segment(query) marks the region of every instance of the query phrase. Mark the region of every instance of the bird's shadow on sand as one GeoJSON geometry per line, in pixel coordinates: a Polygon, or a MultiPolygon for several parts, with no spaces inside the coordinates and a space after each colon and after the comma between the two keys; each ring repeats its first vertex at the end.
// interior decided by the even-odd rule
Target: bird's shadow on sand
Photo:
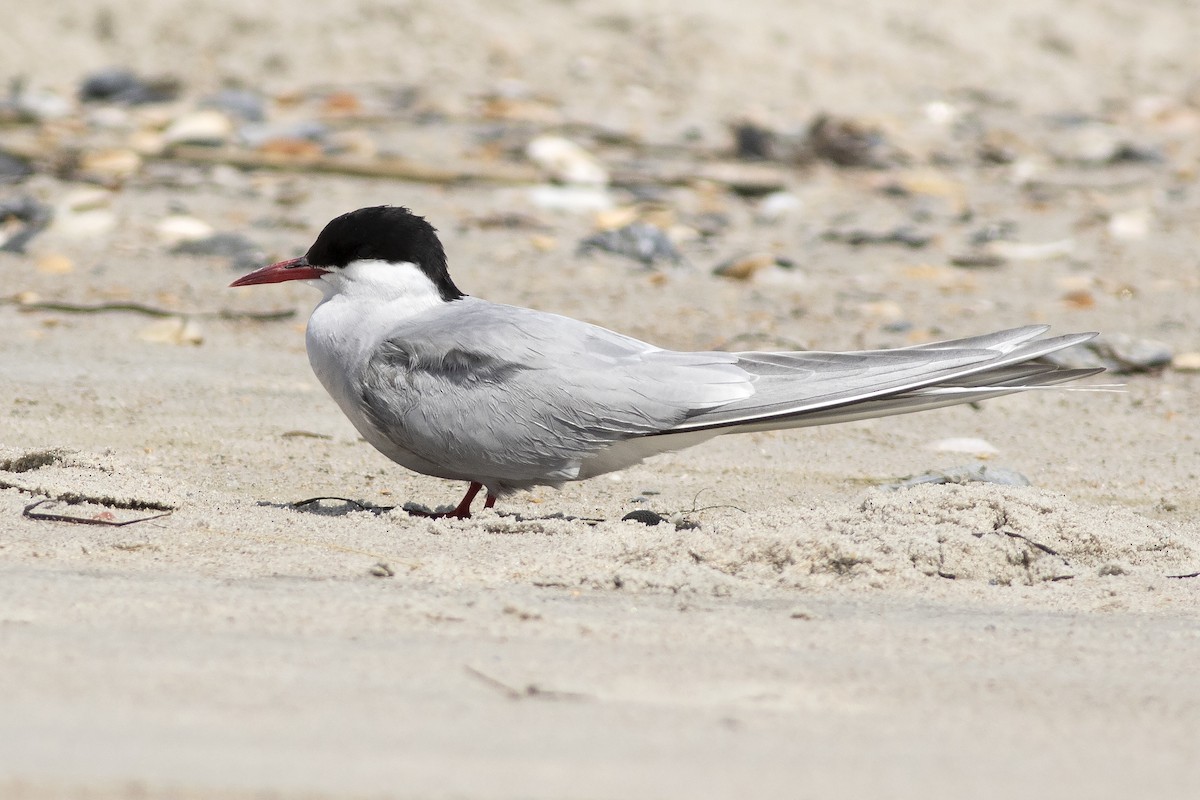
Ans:
{"type": "MultiPolygon", "coordinates": [[[[380,506],[349,498],[329,496],[319,496],[289,503],[258,501],[257,506],[289,510],[326,517],[344,517],[352,513],[367,512],[381,516],[397,510],[415,512],[410,515],[415,518],[427,517],[431,514],[449,511],[451,507],[430,509],[422,505],[410,502],[400,506],[380,506]]],[[[519,522],[558,520],[596,525],[609,520],[601,518],[589,518],[567,515],[560,512],[542,516],[527,516],[514,512],[497,511],[497,515],[509,520],[519,522]]]]}

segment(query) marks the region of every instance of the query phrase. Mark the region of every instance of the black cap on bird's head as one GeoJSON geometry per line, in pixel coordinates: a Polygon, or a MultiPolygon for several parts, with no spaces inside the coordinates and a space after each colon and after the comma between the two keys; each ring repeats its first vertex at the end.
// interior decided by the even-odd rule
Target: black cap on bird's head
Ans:
{"type": "Polygon", "coordinates": [[[304,257],[271,265],[241,278],[232,285],[236,286],[299,279],[311,279],[359,260],[375,260],[392,263],[414,263],[436,287],[443,301],[451,301],[465,296],[450,279],[445,253],[434,228],[426,219],[401,206],[372,206],[358,209],[335,218],[325,226],[304,257]]]}

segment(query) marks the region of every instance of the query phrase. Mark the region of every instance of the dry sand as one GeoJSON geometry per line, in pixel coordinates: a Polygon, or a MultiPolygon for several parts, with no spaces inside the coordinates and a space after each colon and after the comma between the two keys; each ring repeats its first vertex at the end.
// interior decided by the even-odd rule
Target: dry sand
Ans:
{"type": "MultiPolygon", "coordinates": [[[[1196,130],[1183,130],[1165,164],[1144,168],[1125,189],[1117,169],[1077,170],[1105,191],[1063,191],[1038,204],[967,169],[947,168],[938,179],[962,186],[981,219],[1014,218],[1029,243],[1074,238],[1072,257],[969,272],[945,267],[956,231],[922,252],[822,242],[819,230],[840,220],[881,229],[901,216],[867,175],[823,168],[794,173],[801,211],[774,223],[754,222],[753,203],[725,195],[716,202],[734,223],[715,244],[684,246],[692,266],[649,273],[613,257],[577,258],[572,250],[592,220],[533,209],[518,188],[455,188],[325,176],[299,178],[305,196],[287,209],[272,202],[289,177],[209,171],[185,186],[135,180],[110,199],[118,227],[83,239],[58,224],[34,240],[28,256],[0,254],[4,291],[74,302],[126,300],[191,309],[299,309],[296,319],[274,323],[199,319],[200,346],[146,341],[153,321],[133,314],[28,313],[0,305],[0,464],[0,530],[0,797],[284,796],[505,797],[1194,797],[1200,745],[1200,579],[1170,578],[1200,571],[1200,374],[1175,370],[1127,378],[1124,394],[1040,393],[932,413],[808,431],[727,438],[583,484],[520,495],[467,522],[427,521],[329,503],[306,513],[288,503],[331,494],[380,505],[454,502],[462,487],[403,472],[362,443],[308,371],[301,320],[314,299],[302,286],[226,290],[233,275],[221,260],[167,254],[154,227],[175,209],[254,236],[273,258],[301,253],[326,219],[357,206],[388,202],[410,205],[441,227],[458,284],[471,293],[570,314],[679,348],[789,341],[831,349],[895,345],[1034,322],[1162,340],[1178,353],[1200,350],[1196,130]],[[971,461],[927,446],[946,437],[982,437],[1000,450],[987,463],[1023,472],[1032,487],[930,485],[891,491],[879,484],[971,461]],[[170,516],[119,528],[23,519],[39,492],[113,498],[176,508],[170,516]],[[720,259],[763,247],[796,258],[801,275],[743,284],[709,274],[720,259]],[[547,231],[480,230],[470,218],[513,209],[538,216],[547,231]],[[1104,214],[1148,212],[1149,236],[1114,239],[1104,214]],[[618,522],[641,498],[681,526],[618,522]],[[64,255],[70,274],[34,267],[64,255]],[[1082,285],[1091,302],[1063,302],[1082,285]]],[[[461,114],[507,79],[521,81],[560,113],[671,142],[688,129],[714,147],[739,115],[797,128],[819,111],[873,117],[919,151],[930,102],[960,103],[964,89],[988,90],[1018,120],[1163,101],[1195,118],[1200,10],[1193,2],[865,2],[848,4],[605,2],[219,3],[70,0],[9,19],[0,74],[68,93],[84,72],[114,63],[182,77],[191,100],[230,81],[286,93],[321,85],[414,84],[437,110],[461,114]]],[[[418,160],[461,145],[433,128],[400,132],[418,160]]],[[[28,190],[54,204],[79,187],[40,174],[28,190]]],[[[682,188],[665,202],[694,211],[704,202],[682,188]]],[[[935,225],[950,226],[944,197],[934,195],[935,225]]]]}

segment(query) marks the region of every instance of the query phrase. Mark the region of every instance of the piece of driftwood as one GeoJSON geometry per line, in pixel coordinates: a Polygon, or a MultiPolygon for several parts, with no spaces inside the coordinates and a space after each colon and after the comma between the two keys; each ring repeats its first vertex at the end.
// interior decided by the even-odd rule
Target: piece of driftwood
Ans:
{"type": "Polygon", "coordinates": [[[295,310],[253,311],[240,311],[228,309],[212,311],[189,312],[164,309],[133,302],[115,302],[92,304],[80,304],[58,301],[23,301],[18,297],[0,298],[0,303],[14,304],[22,311],[46,311],[87,314],[123,312],[134,313],[161,318],[180,317],[213,318],[232,320],[276,321],[292,318],[296,314],[295,310]]]}
{"type": "Polygon", "coordinates": [[[294,155],[221,147],[181,146],[168,149],[159,159],[197,164],[220,164],[249,169],[265,169],[336,174],[360,177],[391,178],[432,184],[479,183],[535,183],[543,180],[543,173],[532,167],[517,165],[483,164],[451,168],[433,166],[395,157],[367,158],[337,155],[294,155]]]}
{"type": "MultiPolygon", "coordinates": [[[[395,179],[436,184],[482,183],[503,184],[533,184],[545,182],[548,177],[540,170],[528,165],[475,162],[454,167],[439,167],[394,157],[374,158],[334,155],[294,155],[219,147],[181,146],[168,149],[159,159],[197,164],[220,164],[246,169],[266,169],[395,179]]],[[[743,194],[764,194],[785,188],[790,172],[777,166],[726,161],[712,161],[696,163],[648,162],[620,167],[612,172],[611,185],[617,187],[711,183],[721,185],[743,194]]]]}

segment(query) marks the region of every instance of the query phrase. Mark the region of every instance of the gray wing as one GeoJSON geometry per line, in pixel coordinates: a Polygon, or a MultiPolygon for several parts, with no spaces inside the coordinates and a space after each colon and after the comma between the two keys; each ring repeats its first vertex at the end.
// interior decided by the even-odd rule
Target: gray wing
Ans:
{"type": "Polygon", "coordinates": [[[981,400],[1040,386],[1054,385],[1103,371],[1096,369],[1067,369],[1037,362],[1036,358],[1095,337],[1095,332],[1036,339],[1048,327],[1038,325],[1007,330],[976,337],[896,349],[840,353],[820,352],[738,352],[736,365],[752,376],[753,396],[695,414],[665,433],[712,431],[719,433],[809,426],[904,413],[981,400]]]}
{"type": "Polygon", "coordinates": [[[368,357],[361,372],[360,395],[368,420],[394,445],[442,469],[442,475],[481,481],[500,491],[576,479],[584,460],[616,442],[668,430],[695,414],[749,397],[754,392],[747,374],[735,365],[738,356],[728,353],[684,353],[669,351],[579,321],[540,312],[465,298],[446,307],[450,311],[425,314],[395,329],[368,357]]]}

